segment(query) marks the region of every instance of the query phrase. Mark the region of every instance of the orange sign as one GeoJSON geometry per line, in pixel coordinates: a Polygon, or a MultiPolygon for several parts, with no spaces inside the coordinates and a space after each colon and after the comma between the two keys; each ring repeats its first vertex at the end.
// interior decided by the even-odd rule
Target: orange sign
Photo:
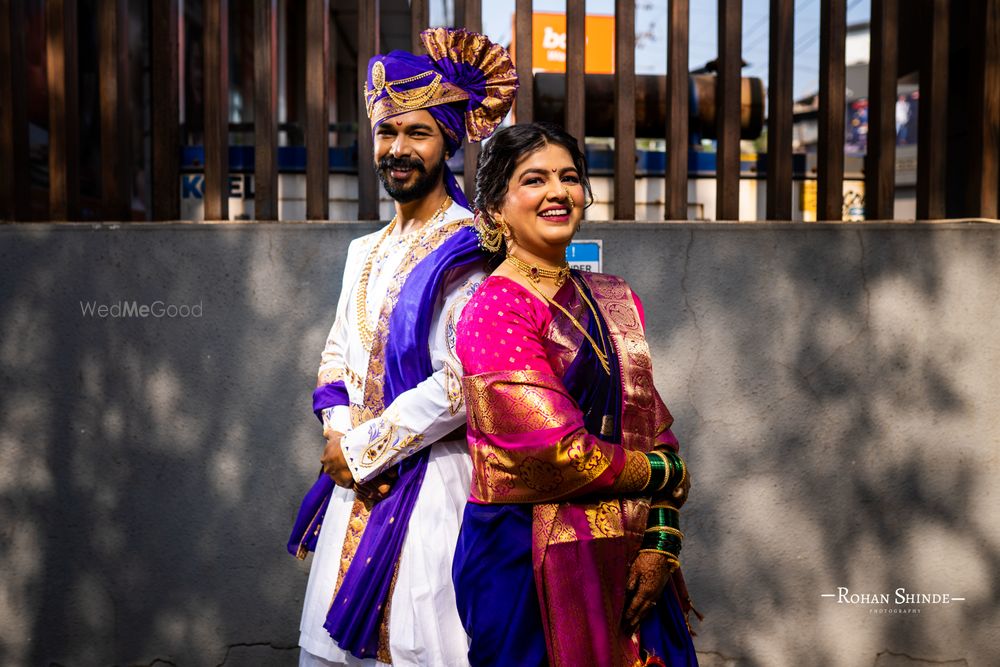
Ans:
{"type": "MultiPolygon", "coordinates": [[[[532,16],[532,67],[534,72],[566,72],[566,18],[564,13],[554,13],[534,12],[532,16]]],[[[587,15],[585,19],[585,69],[586,73],[609,74],[614,73],[614,17],[605,15],[587,15]]]]}

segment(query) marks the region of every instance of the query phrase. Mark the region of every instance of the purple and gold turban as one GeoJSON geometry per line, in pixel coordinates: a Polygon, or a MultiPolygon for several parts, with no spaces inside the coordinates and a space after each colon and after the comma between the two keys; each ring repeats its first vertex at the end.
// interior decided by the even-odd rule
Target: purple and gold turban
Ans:
{"type": "MultiPolygon", "coordinates": [[[[507,50],[493,43],[483,35],[461,29],[433,28],[421,32],[421,39],[429,55],[416,55],[401,50],[373,57],[369,62],[364,94],[373,133],[382,122],[394,116],[420,109],[428,111],[437,121],[443,132],[448,152],[454,155],[465,138],[475,142],[489,137],[510,110],[518,85],[515,67],[507,50]]],[[[445,184],[449,194],[456,202],[467,208],[468,203],[449,168],[445,164],[445,184]]]]}

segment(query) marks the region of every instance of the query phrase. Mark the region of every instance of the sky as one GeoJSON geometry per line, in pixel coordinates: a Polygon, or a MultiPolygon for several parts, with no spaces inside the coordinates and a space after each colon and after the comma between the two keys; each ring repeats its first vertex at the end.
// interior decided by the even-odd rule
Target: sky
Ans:
{"type": "MultiPolygon", "coordinates": [[[[819,22],[820,0],[795,0],[794,95],[796,100],[817,90],[819,73],[819,22]]],[[[667,24],[667,0],[636,0],[636,66],[638,74],[664,74],[666,70],[667,24]]],[[[743,76],[760,77],[767,83],[768,65],[769,0],[743,0],[743,59],[748,63],[743,76]]],[[[717,56],[717,0],[690,0],[689,70],[700,67],[717,56]]],[[[492,39],[502,44],[509,44],[511,37],[514,0],[483,0],[483,31],[492,39]]],[[[871,0],[847,0],[847,25],[869,21],[871,0]]],[[[451,0],[431,0],[431,24],[445,24],[451,17],[451,0]]],[[[614,15],[614,0],[587,0],[588,14],[614,15]]],[[[565,12],[565,0],[534,0],[534,10],[541,12],[565,12]]]]}

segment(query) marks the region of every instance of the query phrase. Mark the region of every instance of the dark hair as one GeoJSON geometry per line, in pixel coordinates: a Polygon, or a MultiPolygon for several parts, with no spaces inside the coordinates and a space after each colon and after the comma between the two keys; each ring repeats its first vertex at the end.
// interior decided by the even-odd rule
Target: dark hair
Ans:
{"type": "Polygon", "coordinates": [[[478,159],[474,205],[481,215],[489,217],[491,212],[499,209],[507,193],[507,187],[517,165],[522,159],[549,144],[561,146],[569,152],[587,196],[589,206],[593,199],[591,188],[587,174],[586,158],[576,139],[560,126],[549,122],[536,122],[509,126],[496,132],[483,148],[478,159]]]}

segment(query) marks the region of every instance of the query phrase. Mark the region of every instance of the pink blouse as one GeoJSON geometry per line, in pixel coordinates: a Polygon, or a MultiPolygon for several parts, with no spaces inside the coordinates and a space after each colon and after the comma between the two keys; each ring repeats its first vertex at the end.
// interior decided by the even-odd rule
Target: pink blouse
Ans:
{"type": "MultiPolygon", "coordinates": [[[[456,329],[456,352],[466,374],[472,375],[487,372],[505,370],[533,370],[555,373],[548,359],[542,342],[557,309],[549,304],[536,292],[504,276],[490,276],[484,282],[465,308],[456,329]]],[[[568,281],[553,298],[557,301],[565,301],[566,291],[575,289],[568,281]]],[[[633,293],[633,299],[644,327],[644,312],[640,299],[633,293]]]]}

